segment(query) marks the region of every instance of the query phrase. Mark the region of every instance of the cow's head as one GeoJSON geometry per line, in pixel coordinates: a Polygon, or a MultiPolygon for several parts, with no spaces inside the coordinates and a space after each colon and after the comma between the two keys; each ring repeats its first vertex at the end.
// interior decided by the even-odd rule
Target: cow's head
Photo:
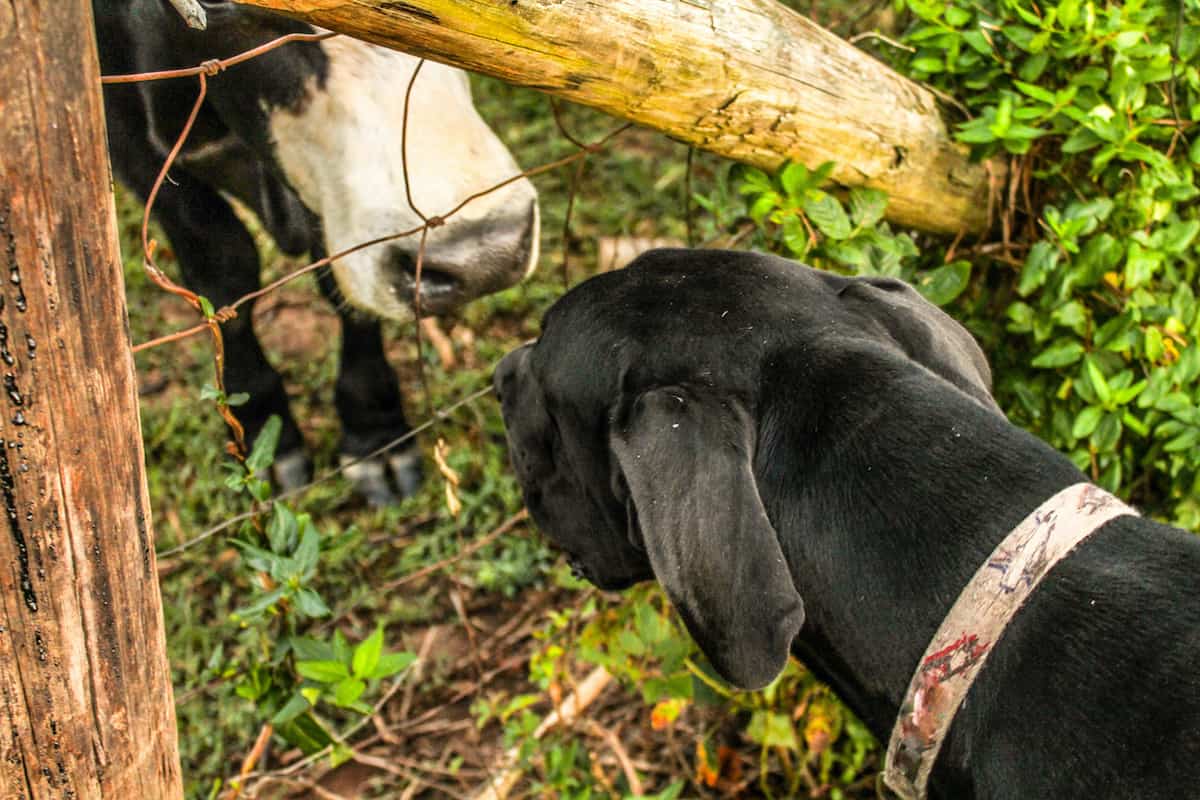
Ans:
{"type": "MultiPolygon", "coordinates": [[[[445,214],[465,199],[521,172],[511,154],[474,110],[467,74],[434,62],[425,62],[413,86],[407,112],[407,182],[402,149],[406,91],[419,59],[342,36],[318,42],[291,43],[233,68],[210,84],[211,103],[223,122],[270,162],[307,208],[321,218],[327,250],[332,254],[361,243],[420,226],[423,221],[413,206],[427,217],[445,214]]],[[[431,313],[442,312],[470,299],[511,286],[534,270],[538,256],[539,218],[536,191],[524,177],[475,200],[428,233],[422,269],[422,309],[431,313]]],[[[206,30],[193,30],[164,0],[156,0],[168,19],[172,60],[226,57],[288,33],[313,31],[309,27],[269,13],[218,0],[198,0],[208,16],[206,30]]],[[[332,269],[342,292],[352,304],[389,318],[410,317],[419,234],[362,250],[337,260],[332,269]]]]}

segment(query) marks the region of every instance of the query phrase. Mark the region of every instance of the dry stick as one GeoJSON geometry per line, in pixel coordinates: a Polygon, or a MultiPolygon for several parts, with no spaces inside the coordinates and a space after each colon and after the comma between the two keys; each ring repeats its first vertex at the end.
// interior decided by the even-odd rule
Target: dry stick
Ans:
{"type": "Polygon", "coordinates": [[[246,779],[251,773],[264,752],[273,732],[273,726],[269,722],[264,724],[250,752],[244,760],[237,779],[231,782],[229,790],[225,795],[225,800],[236,800],[240,796],[245,784],[246,779]]]}
{"type": "Polygon", "coordinates": [[[466,800],[465,796],[453,790],[444,784],[430,780],[427,775],[420,774],[411,769],[396,765],[392,760],[355,752],[350,756],[354,761],[412,781],[419,781],[436,790],[447,797],[466,800]]]}
{"type": "Polygon", "coordinates": [[[569,288],[570,283],[569,262],[569,253],[571,234],[571,223],[575,200],[583,176],[583,172],[587,163],[586,158],[579,159],[571,181],[562,232],[562,258],[561,271],[564,290],[569,288]]]}
{"type": "MultiPolygon", "coordinates": [[[[597,698],[613,678],[604,667],[596,667],[579,685],[575,692],[570,695],[542,721],[533,734],[534,739],[540,739],[555,726],[570,724],[597,698]]],[[[520,757],[520,746],[514,746],[506,752],[499,767],[502,771],[501,775],[479,790],[472,800],[505,800],[524,775],[524,770],[516,765],[520,757]]]]}
{"type": "MultiPolygon", "coordinates": [[[[399,711],[399,720],[402,722],[406,720],[410,711],[415,687],[424,678],[424,668],[433,646],[437,638],[438,626],[433,624],[427,631],[418,649],[416,661],[412,666],[412,678],[406,686],[399,711]]],[[[383,735],[383,731],[379,731],[383,739],[388,742],[388,737],[383,735]]],[[[387,727],[388,735],[396,738],[387,727]]],[[[379,728],[379,722],[375,727],[379,728]]]]}
{"type": "Polygon", "coordinates": [[[445,370],[453,370],[457,365],[457,359],[453,343],[449,336],[442,330],[435,317],[424,317],[420,322],[423,334],[429,342],[445,370]]]}
{"type": "Polygon", "coordinates": [[[588,729],[592,734],[604,740],[615,756],[629,785],[629,793],[635,796],[641,796],[645,793],[642,784],[630,757],[614,731],[605,727],[595,720],[589,720],[588,729]]]}

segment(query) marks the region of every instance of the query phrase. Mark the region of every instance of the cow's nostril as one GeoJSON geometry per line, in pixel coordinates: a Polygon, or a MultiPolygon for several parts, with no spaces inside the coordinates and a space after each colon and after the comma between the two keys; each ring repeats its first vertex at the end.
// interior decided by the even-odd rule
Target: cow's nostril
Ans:
{"type": "MultiPolygon", "coordinates": [[[[423,311],[432,314],[446,313],[461,301],[461,280],[449,272],[431,264],[427,253],[422,263],[420,279],[420,298],[423,311]]],[[[393,248],[388,255],[387,268],[389,273],[387,279],[390,292],[398,300],[405,303],[412,303],[416,286],[416,255],[399,248],[393,248]]]]}

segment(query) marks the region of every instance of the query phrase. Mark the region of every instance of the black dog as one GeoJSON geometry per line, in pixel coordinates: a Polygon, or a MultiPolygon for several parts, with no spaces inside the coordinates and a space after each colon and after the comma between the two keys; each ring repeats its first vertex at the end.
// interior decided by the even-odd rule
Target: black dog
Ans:
{"type": "MultiPolygon", "coordinates": [[[[541,341],[508,354],[495,372],[514,462],[532,517],[590,581],[609,590],[657,577],[715,669],[736,686],[755,689],[772,680],[795,652],[886,742],[918,660],[959,592],[1004,536],[1050,495],[1085,479],[1068,459],[1005,420],[990,397],[987,363],[968,333],[898,280],[842,278],[769,256],[719,251],[661,250],[644,255],[625,270],[595,277],[570,292],[546,314],[541,341]]],[[[1200,796],[1200,538],[1140,517],[1126,515],[1106,524],[1052,570],[999,639],[950,729],[932,776],[932,795],[943,798],[1173,798],[1200,796]]]]}

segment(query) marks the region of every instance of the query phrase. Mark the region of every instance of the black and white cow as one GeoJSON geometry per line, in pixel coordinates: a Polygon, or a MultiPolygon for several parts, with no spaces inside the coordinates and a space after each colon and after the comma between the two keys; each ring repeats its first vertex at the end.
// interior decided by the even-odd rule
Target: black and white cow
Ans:
{"type": "MultiPolygon", "coordinates": [[[[251,208],[284,253],[317,257],[421,224],[406,198],[401,142],[405,92],[418,59],[345,37],[290,44],[234,67],[209,82],[209,95],[178,163],[160,191],[154,212],[177,254],[185,285],[220,306],[258,287],[260,266],[254,243],[223,194],[234,196],[251,208]]],[[[397,378],[385,361],[378,320],[347,310],[348,305],[388,319],[411,319],[417,237],[409,237],[340,258],[320,281],[322,290],[339,308],[343,337],[335,400],[343,428],[340,450],[343,460],[362,456],[407,431],[397,378]]],[[[425,215],[444,213],[466,197],[520,172],[512,156],[474,109],[466,74],[431,61],[423,66],[412,93],[408,132],[408,173],[413,201],[425,215]]],[[[524,178],[478,200],[429,233],[422,273],[421,306],[430,313],[445,311],[469,299],[513,285],[534,269],[538,255],[539,216],[535,189],[524,178]]],[[[198,0],[207,13],[207,29],[191,29],[167,0],[92,0],[104,75],[186,67],[239,53],[287,33],[313,31],[308,26],[222,0],[198,0]]],[[[169,80],[104,87],[109,144],[115,175],[144,200],[196,97],[195,81],[169,80]]],[[[226,380],[229,392],[248,392],[251,400],[237,412],[253,438],[273,413],[284,419],[275,476],[285,487],[303,482],[309,472],[301,434],[291,414],[280,375],[267,363],[247,313],[224,325],[227,348],[226,380]]],[[[414,491],[420,480],[420,461],[413,447],[384,461],[356,464],[349,475],[369,501],[377,505],[414,491]]]]}

